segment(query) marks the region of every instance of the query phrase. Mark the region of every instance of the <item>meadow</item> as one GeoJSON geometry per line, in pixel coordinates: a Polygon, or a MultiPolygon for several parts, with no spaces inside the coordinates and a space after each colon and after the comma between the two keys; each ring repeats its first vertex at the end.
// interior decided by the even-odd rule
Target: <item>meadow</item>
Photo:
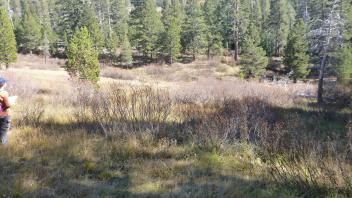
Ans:
{"type": "Polygon", "coordinates": [[[133,69],[125,69],[103,66],[98,89],[76,79],[71,79],[61,67],[63,62],[57,59],[50,59],[46,64],[37,56],[20,56],[19,61],[6,71],[1,71],[1,75],[9,79],[9,93],[21,97],[13,110],[13,124],[8,147],[0,147],[0,197],[277,197],[352,197],[352,132],[351,113],[349,108],[329,108],[314,106],[315,99],[301,97],[301,95],[316,95],[316,85],[312,83],[285,84],[242,80],[237,77],[238,68],[221,60],[200,60],[190,64],[176,64],[172,66],[149,65],[133,69]]]}

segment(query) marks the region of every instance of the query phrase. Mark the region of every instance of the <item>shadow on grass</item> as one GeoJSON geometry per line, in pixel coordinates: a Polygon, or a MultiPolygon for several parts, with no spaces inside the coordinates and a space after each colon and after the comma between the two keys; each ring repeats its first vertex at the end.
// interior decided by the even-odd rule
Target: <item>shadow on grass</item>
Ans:
{"type": "MultiPolygon", "coordinates": [[[[166,163],[169,159],[180,160],[197,160],[196,153],[192,153],[176,159],[171,155],[149,152],[139,155],[135,155],[120,159],[106,159],[95,152],[96,161],[87,160],[83,156],[71,155],[74,141],[59,144],[49,145],[43,149],[37,149],[38,145],[28,145],[28,152],[34,152],[30,156],[25,157],[15,152],[15,148],[0,148],[0,197],[280,197],[292,195],[296,192],[291,192],[294,187],[278,189],[274,189],[279,186],[287,186],[287,184],[276,184],[262,178],[250,179],[237,175],[238,173],[225,174],[220,171],[213,172],[199,168],[195,163],[179,167],[174,173],[164,178],[149,174],[146,165],[148,161],[155,161],[155,163],[166,163]]],[[[347,132],[345,127],[352,114],[332,111],[323,111],[319,109],[282,108],[269,106],[276,115],[274,122],[284,121],[293,115],[306,127],[299,130],[318,131],[322,140],[335,133],[340,134],[347,132]]],[[[38,128],[43,134],[54,137],[79,131],[84,131],[90,133],[101,133],[100,123],[91,122],[79,123],[75,122],[67,123],[61,123],[50,121],[40,122],[38,128]]],[[[200,121],[193,120],[182,123],[171,122],[163,123],[151,123],[161,129],[158,135],[172,139],[179,138],[179,143],[186,142],[191,135],[189,130],[195,130],[200,121]]],[[[308,189],[297,189],[299,195],[307,197],[313,194],[306,195],[303,191],[307,191],[319,196],[327,195],[330,189],[326,189],[314,186],[308,186],[308,189]]],[[[150,123],[119,121],[127,126],[132,126],[140,132],[147,130],[150,123]]],[[[92,146],[97,150],[101,149],[102,145],[98,142],[92,146]]],[[[75,139],[75,141],[84,141],[83,136],[82,139],[75,139]]]]}
{"type": "MultiPolygon", "coordinates": [[[[42,156],[39,155],[21,162],[14,162],[10,159],[2,157],[1,162],[2,168],[0,185],[1,197],[134,197],[138,198],[157,197],[237,197],[281,197],[285,194],[290,193],[283,190],[274,190],[269,187],[270,183],[259,180],[250,180],[242,178],[238,176],[213,173],[209,173],[199,169],[193,165],[183,167],[180,171],[171,176],[172,178],[156,178],[145,173],[142,168],[134,170],[132,160],[120,176],[112,176],[107,179],[101,178],[101,172],[110,170],[89,171],[85,170],[81,171],[83,162],[77,163],[83,159],[71,159],[67,162],[67,159],[56,159],[57,163],[53,165],[44,165],[40,163],[42,156]],[[144,177],[149,177],[148,181],[143,181],[144,177]],[[169,184],[170,179],[174,182],[169,184]],[[194,172],[190,175],[189,171],[194,172]],[[62,161],[66,161],[64,165],[62,161]]],[[[139,160],[139,166],[143,167],[144,161],[139,160]]]]}

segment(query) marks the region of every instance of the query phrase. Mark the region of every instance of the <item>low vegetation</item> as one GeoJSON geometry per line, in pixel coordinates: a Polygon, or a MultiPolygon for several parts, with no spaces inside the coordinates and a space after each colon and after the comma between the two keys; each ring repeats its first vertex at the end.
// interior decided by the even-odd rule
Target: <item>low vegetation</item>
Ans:
{"type": "Polygon", "coordinates": [[[63,80],[63,76],[44,80],[39,75],[28,78],[25,71],[21,76],[19,70],[3,72],[3,76],[17,80],[8,87],[11,93],[19,95],[21,99],[15,109],[14,124],[10,137],[10,145],[0,148],[0,191],[2,197],[107,197],[111,196],[126,197],[323,197],[350,197],[352,192],[351,150],[352,134],[350,119],[350,112],[348,108],[328,110],[309,105],[309,100],[295,97],[294,90],[303,90],[295,85],[281,86],[239,80],[235,82],[220,80],[215,83],[208,81],[188,82],[187,86],[170,86],[166,83],[133,84],[101,80],[100,89],[79,80],[63,80]],[[251,91],[261,85],[261,91],[251,91]]]}
{"type": "Polygon", "coordinates": [[[13,108],[12,126],[9,145],[0,145],[0,197],[205,197],[352,197],[352,31],[352,0],[346,0],[111,0],[0,0],[0,65],[9,70],[0,71],[0,76],[9,80],[9,94],[19,96],[19,101],[13,108]]]}

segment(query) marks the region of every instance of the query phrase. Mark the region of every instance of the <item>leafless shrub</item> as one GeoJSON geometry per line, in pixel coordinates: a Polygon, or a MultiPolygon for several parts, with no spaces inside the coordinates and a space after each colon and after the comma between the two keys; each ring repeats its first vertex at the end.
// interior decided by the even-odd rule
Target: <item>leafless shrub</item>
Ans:
{"type": "Polygon", "coordinates": [[[269,133],[275,126],[276,120],[274,111],[268,103],[262,101],[257,98],[245,98],[240,100],[228,99],[230,100],[219,101],[216,103],[205,105],[206,108],[203,107],[203,111],[199,110],[200,108],[195,107],[192,109],[197,109],[195,113],[185,111],[185,116],[192,120],[196,120],[195,131],[195,135],[200,143],[206,145],[206,148],[210,146],[211,150],[220,148],[222,144],[235,141],[244,141],[255,144],[259,144],[263,134],[269,133]]]}
{"type": "Polygon", "coordinates": [[[105,136],[110,136],[122,132],[126,132],[130,133],[144,131],[150,131],[156,135],[160,134],[165,128],[167,120],[169,116],[172,105],[172,102],[167,92],[149,87],[131,87],[127,88],[117,84],[111,84],[107,89],[95,93],[89,97],[84,96],[85,99],[81,100],[82,103],[81,114],[87,116],[88,110],[91,116],[91,117],[99,126],[102,130],[105,136]]]}
{"type": "Polygon", "coordinates": [[[21,107],[15,109],[16,113],[16,116],[14,122],[16,126],[29,126],[38,127],[44,114],[45,110],[45,108],[43,104],[43,101],[39,100],[34,100],[32,97],[32,100],[24,102],[23,104],[19,105],[21,107]]]}
{"type": "Polygon", "coordinates": [[[101,76],[110,78],[114,79],[125,80],[134,80],[136,79],[135,75],[132,74],[126,70],[110,67],[104,67],[101,72],[101,76]]]}
{"type": "MultiPolygon", "coordinates": [[[[170,97],[167,91],[147,87],[128,87],[117,84],[113,84],[99,91],[92,89],[85,88],[77,92],[77,105],[80,105],[80,114],[76,117],[81,117],[83,121],[91,120],[107,137],[120,134],[131,134],[145,132],[151,133],[155,136],[162,136],[182,140],[192,137],[203,150],[217,151],[228,143],[239,141],[255,144],[270,171],[273,180],[302,192],[302,196],[309,197],[334,192],[345,195],[351,196],[352,161],[351,150],[351,129],[344,138],[339,137],[321,138],[320,130],[310,131],[298,115],[287,115],[282,117],[279,110],[265,98],[269,93],[260,92],[264,95],[249,97],[245,94],[238,97],[198,99],[191,97],[170,97]],[[172,135],[168,135],[166,129],[171,129],[172,135]],[[168,124],[173,124],[172,128],[168,128],[168,124]]],[[[291,98],[287,95],[279,99],[291,98]]],[[[272,91],[275,96],[279,96],[272,91]]]]}
{"type": "Polygon", "coordinates": [[[92,121],[92,113],[90,109],[91,105],[91,103],[95,101],[96,100],[100,100],[100,99],[97,94],[97,87],[91,84],[81,80],[77,79],[71,79],[71,89],[69,89],[69,93],[66,96],[68,97],[62,97],[61,100],[61,104],[68,104],[76,107],[76,111],[74,113],[74,121],[76,122],[84,128],[86,128],[92,121]]]}
{"type": "Polygon", "coordinates": [[[335,106],[342,107],[352,107],[352,90],[351,86],[341,85],[333,83],[328,83],[330,84],[327,84],[325,89],[326,89],[324,93],[324,97],[327,103],[337,105],[335,106]]]}
{"type": "Polygon", "coordinates": [[[316,92],[313,85],[296,84],[284,85],[265,83],[256,82],[252,81],[250,82],[237,79],[238,80],[225,80],[227,79],[220,80],[213,78],[200,78],[199,80],[194,82],[182,84],[172,93],[174,98],[180,98],[178,99],[189,98],[198,102],[204,102],[217,100],[232,99],[242,99],[248,97],[260,98],[260,100],[267,101],[273,104],[280,106],[288,106],[294,104],[297,99],[295,95],[298,91],[308,91],[313,94],[316,92]]]}
{"type": "Polygon", "coordinates": [[[184,103],[178,103],[177,111],[183,118],[197,143],[203,150],[214,151],[219,151],[223,146],[235,141],[243,141],[257,145],[262,158],[266,161],[272,177],[276,182],[293,188],[299,192],[302,192],[302,196],[307,197],[322,195],[327,195],[333,193],[351,196],[352,190],[351,186],[352,172],[351,126],[349,125],[349,131],[345,137],[331,137],[327,139],[322,137],[319,130],[311,131],[298,115],[293,114],[286,117],[281,117],[278,110],[271,104],[258,98],[247,97],[239,100],[231,99],[214,102],[199,103],[188,100],[178,100],[184,103]]]}
{"type": "Polygon", "coordinates": [[[207,65],[210,67],[216,67],[220,65],[221,64],[219,58],[217,57],[213,57],[215,58],[210,59],[207,61],[207,65]]]}
{"type": "Polygon", "coordinates": [[[159,77],[167,75],[171,69],[171,68],[165,66],[151,65],[145,68],[147,70],[145,70],[147,74],[152,76],[159,77]]]}
{"type": "Polygon", "coordinates": [[[314,197],[319,195],[340,194],[347,196],[351,196],[352,190],[351,186],[352,176],[352,166],[351,145],[348,132],[345,138],[341,137],[331,137],[325,140],[321,138],[318,132],[307,133],[299,123],[290,122],[295,126],[286,127],[285,131],[278,132],[274,137],[268,140],[262,139],[264,147],[261,148],[268,163],[271,175],[276,182],[295,189],[302,193],[303,197],[314,197]]]}

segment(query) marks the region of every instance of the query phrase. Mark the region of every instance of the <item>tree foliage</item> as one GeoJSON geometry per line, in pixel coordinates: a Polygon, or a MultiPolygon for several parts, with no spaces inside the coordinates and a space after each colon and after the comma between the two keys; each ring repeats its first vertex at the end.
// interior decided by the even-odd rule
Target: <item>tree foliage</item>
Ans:
{"type": "Polygon", "coordinates": [[[339,81],[344,84],[350,83],[352,78],[352,46],[345,46],[340,50],[339,57],[341,61],[341,63],[338,67],[338,73],[339,81]]]}
{"type": "Polygon", "coordinates": [[[182,21],[182,15],[181,6],[178,0],[174,0],[173,3],[168,4],[167,2],[166,5],[163,17],[164,19],[164,25],[165,29],[163,41],[162,45],[164,50],[164,53],[167,54],[168,59],[170,64],[172,64],[177,59],[180,54],[181,46],[181,35],[182,27],[181,29],[182,21]]]}
{"type": "Polygon", "coordinates": [[[221,22],[219,18],[219,11],[218,9],[220,5],[218,0],[208,0],[204,2],[203,10],[204,16],[207,29],[206,30],[207,50],[207,56],[209,57],[211,56],[220,54],[222,46],[222,38],[221,31],[219,31],[221,28],[221,22]]]}
{"type": "Polygon", "coordinates": [[[263,45],[269,55],[276,56],[282,56],[284,48],[287,42],[287,38],[289,33],[290,24],[290,20],[289,5],[287,0],[271,0],[270,13],[269,17],[264,26],[264,37],[263,41],[264,41],[263,45]]]}
{"type": "Polygon", "coordinates": [[[268,58],[266,57],[266,53],[264,49],[258,45],[260,44],[255,39],[258,35],[258,31],[255,25],[251,23],[247,31],[246,38],[244,44],[244,49],[243,56],[241,56],[241,60],[240,62],[242,65],[241,69],[241,73],[242,77],[247,78],[252,78],[250,77],[258,78],[262,76],[264,74],[266,66],[268,65],[268,58]]]}
{"type": "Polygon", "coordinates": [[[42,37],[41,25],[38,23],[38,19],[37,16],[32,14],[31,12],[27,11],[20,24],[17,28],[16,31],[17,44],[18,44],[20,51],[25,52],[32,52],[32,51],[37,49],[41,45],[42,37]]]}
{"type": "Polygon", "coordinates": [[[133,62],[132,51],[130,42],[128,38],[128,36],[126,33],[125,36],[123,39],[122,51],[121,58],[122,63],[128,66],[132,64],[133,62]]]}
{"type": "Polygon", "coordinates": [[[161,13],[157,10],[157,6],[155,0],[146,0],[143,5],[141,11],[141,21],[140,28],[136,28],[137,34],[138,34],[140,38],[138,38],[139,43],[138,45],[139,49],[145,56],[149,56],[151,58],[155,57],[160,48],[160,39],[164,29],[163,25],[161,21],[161,13]]]}
{"type": "Polygon", "coordinates": [[[9,64],[16,61],[17,56],[16,43],[14,32],[8,13],[4,8],[0,8],[0,64],[5,64],[7,68],[9,64]]]}
{"type": "Polygon", "coordinates": [[[305,78],[308,74],[309,57],[308,50],[308,46],[307,42],[305,38],[306,30],[305,25],[303,20],[301,19],[296,22],[293,28],[292,28],[288,37],[288,42],[284,51],[284,63],[287,67],[288,72],[292,72],[292,76],[296,82],[297,77],[298,78],[305,78]]]}
{"type": "MultiPolygon", "coordinates": [[[[306,68],[293,65],[308,65],[306,56],[309,56],[309,65],[314,65],[319,71],[320,83],[319,87],[323,87],[323,80],[326,73],[336,73],[342,78],[343,71],[348,71],[347,57],[352,38],[351,33],[352,22],[351,0],[181,0],[145,0],[141,1],[121,0],[14,0],[5,1],[2,5],[9,13],[11,23],[15,30],[17,46],[20,52],[33,52],[47,55],[48,42],[50,47],[50,54],[66,56],[65,48],[73,36],[74,32],[82,27],[87,27],[95,48],[102,57],[106,53],[112,55],[116,52],[121,51],[120,55],[127,54],[126,62],[130,63],[130,57],[143,55],[149,59],[142,59],[147,62],[162,56],[170,62],[178,61],[178,57],[191,55],[195,58],[199,55],[206,55],[210,57],[225,54],[232,54],[236,61],[244,62],[254,51],[261,56],[271,57],[275,56],[284,57],[288,70],[296,71],[294,78],[303,78],[306,74],[306,68]],[[305,42],[308,46],[299,47],[299,42],[293,40],[294,23],[302,18],[306,28],[305,42]],[[251,36],[252,45],[248,39],[249,26],[255,26],[257,34],[251,36]],[[261,49],[265,49],[266,55],[261,53],[261,49]]],[[[302,32],[295,31],[296,35],[302,32]]]]}
{"type": "Polygon", "coordinates": [[[100,68],[98,58],[98,54],[95,48],[92,40],[86,27],[81,28],[76,30],[76,31],[70,40],[67,49],[67,55],[68,59],[65,65],[65,69],[71,77],[77,77],[84,80],[87,80],[95,84],[99,81],[100,68]]]}
{"type": "Polygon", "coordinates": [[[195,60],[196,56],[204,52],[207,45],[206,38],[206,26],[202,10],[201,9],[197,2],[192,2],[186,9],[186,18],[184,24],[182,39],[182,43],[185,50],[191,53],[195,60]]]}

